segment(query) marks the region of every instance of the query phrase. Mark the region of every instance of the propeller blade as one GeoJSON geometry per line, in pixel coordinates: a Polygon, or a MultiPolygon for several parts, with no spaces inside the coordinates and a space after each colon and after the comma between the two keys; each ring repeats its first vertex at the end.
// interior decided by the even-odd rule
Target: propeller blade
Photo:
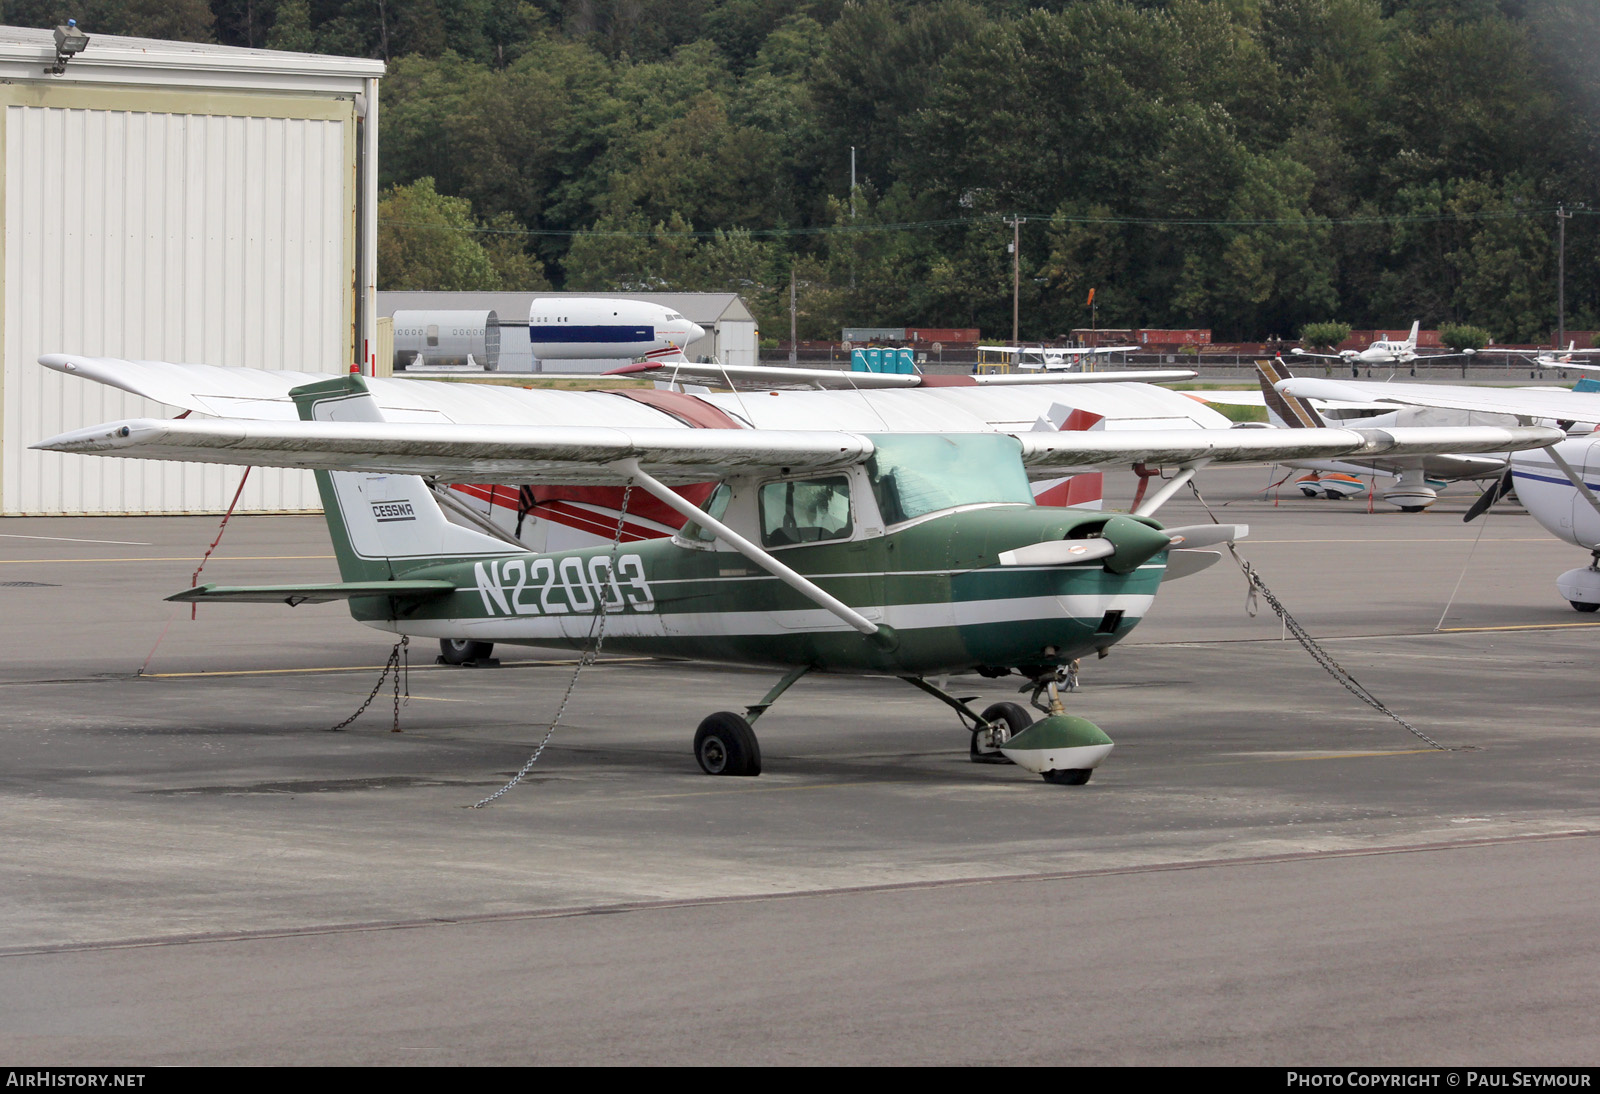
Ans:
{"type": "Polygon", "coordinates": [[[998,557],[1000,564],[1006,566],[1036,566],[1061,565],[1093,561],[1111,556],[1116,550],[1115,545],[1107,538],[1089,539],[1063,539],[1037,543],[1000,553],[998,557]]]}
{"type": "Polygon", "coordinates": [[[1169,535],[1173,548],[1201,548],[1234,541],[1249,536],[1249,525],[1227,525],[1205,524],[1199,525],[1163,529],[1169,535]]]}
{"type": "Polygon", "coordinates": [[[1464,522],[1470,522],[1483,514],[1502,496],[1510,491],[1513,485],[1513,475],[1509,466],[1503,476],[1490,485],[1473,505],[1468,509],[1463,518],[1464,522]]]}

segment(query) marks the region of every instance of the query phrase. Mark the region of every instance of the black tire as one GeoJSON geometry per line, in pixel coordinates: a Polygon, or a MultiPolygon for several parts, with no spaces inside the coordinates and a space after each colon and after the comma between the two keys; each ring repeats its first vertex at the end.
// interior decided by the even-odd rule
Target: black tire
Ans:
{"type": "Polygon", "coordinates": [[[1574,609],[1579,612],[1594,612],[1600,608],[1600,603],[1573,601],[1568,601],[1574,609]]]}
{"type": "MultiPolygon", "coordinates": [[[[1006,722],[1008,739],[1014,737],[1033,723],[1032,715],[1020,704],[1009,702],[992,704],[981,713],[985,724],[1000,720],[1006,722]]],[[[1007,764],[1013,762],[1001,752],[985,747],[980,749],[980,738],[984,736],[981,730],[972,733],[969,754],[971,761],[976,763],[1007,764]]]]}
{"type": "Polygon", "coordinates": [[[761,771],[761,759],[758,741],[751,725],[740,715],[729,712],[717,712],[710,715],[700,723],[694,738],[695,755],[701,769],[707,774],[729,776],[758,776],[761,771]]]}
{"type": "Polygon", "coordinates": [[[493,643],[464,639],[441,639],[440,644],[440,658],[445,664],[462,665],[489,659],[493,649],[493,643]]]}
{"type": "Polygon", "coordinates": [[[1057,785],[1082,785],[1088,782],[1092,774],[1092,769],[1068,769],[1043,772],[1042,776],[1045,781],[1057,785]]]}
{"type": "Polygon", "coordinates": [[[1425,506],[1401,506],[1401,511],[1407,513],[1419,513],[1424,512],[1427,507],[1425,506]]]}

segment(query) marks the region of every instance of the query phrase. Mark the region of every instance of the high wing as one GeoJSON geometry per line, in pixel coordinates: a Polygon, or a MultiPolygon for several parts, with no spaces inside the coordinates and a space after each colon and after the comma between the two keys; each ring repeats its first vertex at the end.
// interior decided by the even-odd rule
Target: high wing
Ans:
{"type": "Polygon", "coordinates": [[[1249,429],[1182,431],[1127,431],[1092,433],[1033,433],[1017,435],[1023,446],[1023,463],[1029,468],[1071,469],[1141,462],[1151,465],[1190,465],[1205,462],[1240,463],[1296,460],[1508,451],[1549,446],[1565,438],[1563,431],[1546,427],[1396,427],[1383,429],[1319,428],[1287,430],[1249,429]]]}
{"type": "Polygon", "coordinates": [[[621,483],[628,477],[607,465],[635,459],[642,469],[668,483],[685,484],[721,479],[732,468],[812,469],[852,464],[872,454],[872,442],[860,434],[826,431],[624,429],[596,427],[461,426],[430,423],[139,419],[76,430],[32,446],[41,450],[204,463],[438,476],[452,482],[596,484],[621,483]]]}
{"type": "MultiPolygon", "coordinates": [[[[426,423],[143,419],[112,423],[63,434],[32,447],[52,451],[195,462],[438,476],[452,482],[616,484],[628,479],[625,461],[671,484],[717,479],[736,467],[778,471],[844,466],[868,459],[875,449],[869,435],[829,431],[615,429],[591,427],[467,427],[426,423]]],[[[1565,438],[1560,430],[1535,427],[1459,427],[1441,428],[1262,430],[1130,430],[1111,432],[1033,432],[1016,435],[1029,471],[1107,467],[1132,463],[1194,465],[1210,462],[1256,462],[1347,456],[1499,451],[1547,446],[1565,438]]]]}
{"type": "MultiPolygon", "coordinates": [[[[1573,370],[1583,372],[1593,372],[1600,371],[1600,361],[1594,362],[1541,358],[1526,358],[1541,368],[1550,369],[1573,370]]],[[[1578,350],[1574,351],[1565,351],[1575,357],[1579,354],[1598,354],[1600,350],[1578,350]]]]}
{"type": "MultiPolygon", "coordinates": [[[[38,360],[52,370],[87,379],[192,412],[224,417],[297,420],[290,390],[329,378],[324,374],[47,353],[38,360]]],[[[812,388],[828,390],[863,390],[1173,382],[1195,378],[1194,370],[1128,370],[1093,373],[919,375],[802,368],[649,362],[631,365],[602,374],[582,374],[576,378],[592,381],[603,375],[626,375],[666,382],[689,382],[748,388],[812,388]]],[[[478,421],[508,424],[543,420],[531,412],[534,403],[572,402],[597,393],[400,378],[366,377],[369,388],[391,421],[478,421]]],[[[573,421],[569,407],[550,423],[573,421]]],[[[601,394],[611,417],[616,413],[615,401],[601,394]]]]}
{"type": "Polygon", "coordinates": [[[1030,346],[1019,347],[1013,346],[979,346],[979,351],[1009,355],[1032,356],[1051,356],[1056,355],[1078,357],[1106,354],[1144,351],[1144,347],[1136,345],[1058,348],[1030,346]]]}
{"type": "Polygon", "coordinates": [[[1402,384],[1305,378],[1297,377],[1275,385],[1280,391],[1297,397],[1363,403],[1379,403],[1393,406],[1431,407],[1517,416],[1526,420],[1549,420],[1600,423],[1600,393],[1581,393],[1521,388],[1480,388],[1456,385],[1402,384]]]}
{"type": "Polygon", "coordinates": [[[734,387],[809,387],[828,390],[912,389],[921,387],[1006,386],[1025,384],[1072,384],[1126,382],[1162,383],[1192,379],[1198,374],[1192,370],[1131,370],[1098,373],[990,374],[939,375],[873,372],[758,365],[746,366],[711,364],[638,363],[611,370],[603,375],[633,375],[675,383],[685,381],[734,387]]]}

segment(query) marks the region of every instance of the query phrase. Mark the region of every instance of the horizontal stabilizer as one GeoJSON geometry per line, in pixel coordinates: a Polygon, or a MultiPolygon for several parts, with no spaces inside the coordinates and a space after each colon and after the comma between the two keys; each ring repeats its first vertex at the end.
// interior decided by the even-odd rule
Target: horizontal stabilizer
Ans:
{"type": "Polygon", "coordinates": [[[309,585],[229,586],[210,584],[184,590],[165,599],[170,601],[187,602],[286,603],[293,606],[303,603],[321,603],[373,596],[422,599],[448,595],[456,590],[455,583],[441,580],[385,581],[345,582],[309,585]]]}

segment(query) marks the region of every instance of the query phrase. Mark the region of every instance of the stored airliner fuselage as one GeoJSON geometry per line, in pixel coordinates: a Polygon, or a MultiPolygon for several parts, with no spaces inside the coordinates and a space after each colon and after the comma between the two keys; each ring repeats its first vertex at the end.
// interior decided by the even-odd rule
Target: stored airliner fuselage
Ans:
{"type": "Polygon", "coordinates": [[[538,360],[574,360],[606,358],[629,360],[640,358],[665,359],[681,355],[688,346],[705,335],[704,329],[670,308],[644,300],[594,297],[542,297],[533,299],[529,315],[529,335],[533,357],[538,360]]]}

